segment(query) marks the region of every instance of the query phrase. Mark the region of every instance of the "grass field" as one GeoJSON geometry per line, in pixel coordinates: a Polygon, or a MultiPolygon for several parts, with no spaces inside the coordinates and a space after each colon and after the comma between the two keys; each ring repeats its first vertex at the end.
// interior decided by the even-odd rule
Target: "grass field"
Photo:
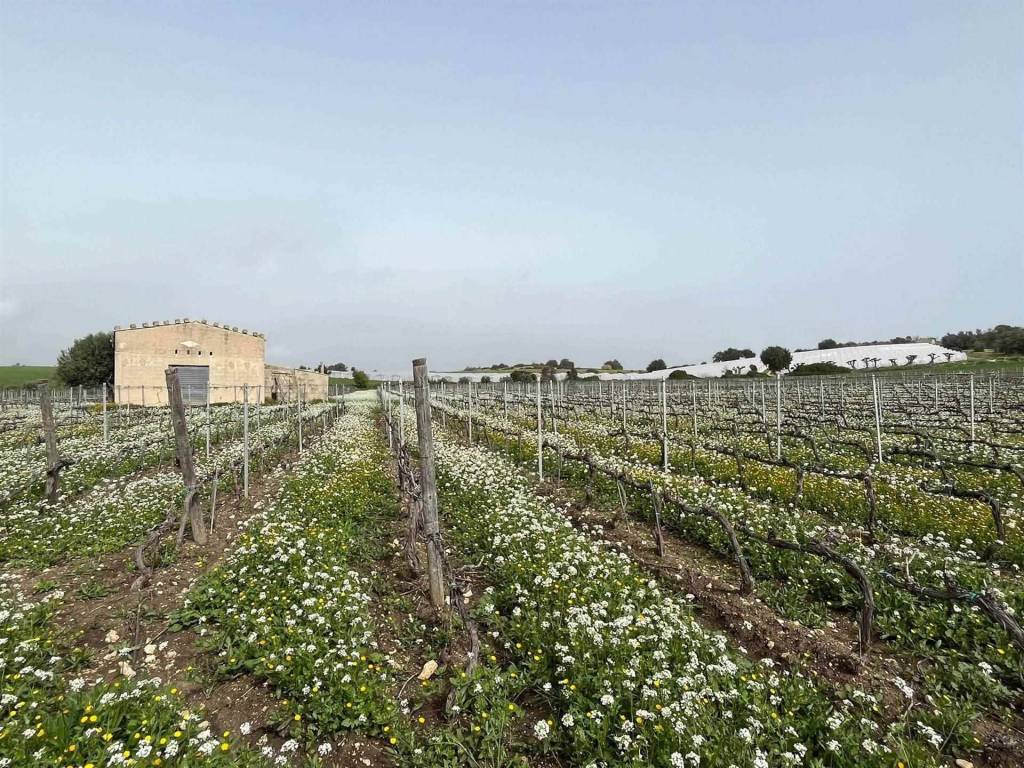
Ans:
{"type": "Polygon", "coordinates": [[[999,370],[1018,369],[1024,368],[1024,356],[1016,355],[1003,355],[992,352],[967,352],[968,359],[964,361],[937,364],[935,367],[945,371],[958,371],[973,372],[999,370]]]}
{"type": "Polygon", "coordinates": [[[52,378],[56,367],[48,366],[31,366],[13,365],[11,366],[0,366],[0,388],[28,386],[37,383],[43,379],[52,378]]]}

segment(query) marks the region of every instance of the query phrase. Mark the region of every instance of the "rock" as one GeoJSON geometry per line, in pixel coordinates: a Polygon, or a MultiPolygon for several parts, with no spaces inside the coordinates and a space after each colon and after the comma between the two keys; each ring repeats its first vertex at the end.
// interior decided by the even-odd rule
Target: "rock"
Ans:
{"type": "Polygon", "coordinates": [[[974,763],[965,759],[959,758],[955,760],[955,765],[959,768],[974,768],[974,763]]]}
{"type": "Polygon", "coordinates": [[[127,661],[122,661],[119,666],[120,674],[128,678],[133,678],[136,674],[135,670],[133,669],[127,661]]]}
{"type": "Polygon", "coordinates": [[[417,678],[422,681],[427,680],[436,672],[438,665],[435,660],[429,660],[424,664],[422,669],[417,678]]]}
{"type": "Polygon", "coordinates": [[[120,638],[119,634],[114,630],[109,630],[104,639],[106,643],[111,644],[118,642],[120,638]]]}

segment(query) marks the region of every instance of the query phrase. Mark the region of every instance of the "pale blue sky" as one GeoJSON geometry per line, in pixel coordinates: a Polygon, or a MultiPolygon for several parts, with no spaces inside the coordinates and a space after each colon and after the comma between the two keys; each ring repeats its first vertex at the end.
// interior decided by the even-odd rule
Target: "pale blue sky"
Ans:
{"type": "Polygon", "coordinates": [[[722,347],[812,346],[819,338],[870,339],[1024,320],[1024,2],[747,3],[50,3],[1,1],[0,6],[2,197],[0,201],[0,363],[46,363],[75,336],[117,324],[189,316],[258,329],[268,334],[268,358],[290,364],[338,360],[393,368],[425,354],[435,367],[568,356],[585,365],[616,357],[631,366],[662,356],[671,362],[700,362],[722,347]]]}

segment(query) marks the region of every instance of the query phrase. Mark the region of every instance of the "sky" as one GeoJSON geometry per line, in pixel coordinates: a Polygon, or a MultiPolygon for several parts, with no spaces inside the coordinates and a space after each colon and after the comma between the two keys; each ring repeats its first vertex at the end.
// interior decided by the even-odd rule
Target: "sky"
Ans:
{"type": "Polygon", "coordinates": [[[704,2],[74,3],[1,0],[0,10],[0,364],[48,364],[77,337],[113,326],[184,317],[228,323],[266,333],[268,361],[292,365],[342,361],[368,368],[398,368],[423,355],[437,371],[473,364],[570,358],[585,366],[617,358],[629,368],[661,356],[671,364],[700,362],[724,347],[814,346],[819,339],[868,340],[1024,322],[1024,3],[1006,2],[704,2]]]}

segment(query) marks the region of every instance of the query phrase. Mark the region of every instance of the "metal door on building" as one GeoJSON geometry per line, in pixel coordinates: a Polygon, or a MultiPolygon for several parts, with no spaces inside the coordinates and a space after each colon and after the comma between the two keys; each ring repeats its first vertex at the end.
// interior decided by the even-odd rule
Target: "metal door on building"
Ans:
{"type": "Polygon", "coordinates": [[[183,402],[187,404],[205,404],[207,396],[207,391],[209,384],[209,366],[187,365],[175,365],[171,367],[177,370],[182,394],[183,402]]]}

